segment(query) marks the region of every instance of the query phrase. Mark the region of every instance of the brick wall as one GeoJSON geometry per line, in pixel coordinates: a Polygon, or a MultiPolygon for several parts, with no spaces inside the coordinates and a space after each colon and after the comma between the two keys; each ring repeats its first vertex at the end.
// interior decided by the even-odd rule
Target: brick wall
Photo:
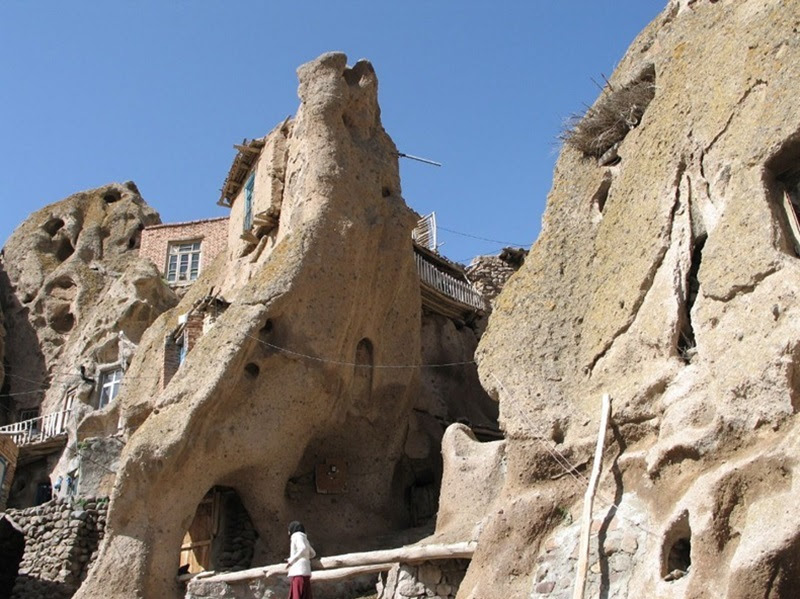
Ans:
{"type": "Polygon", "coordinates": [[[15,470],[18,453],[18,449],[12,438],[6,435],[0,435],[0,456],[6,464],[5,474],[0,485],[0,511],[4,510],[6,506],[15,470]]]}
{"type": "MultiPolygon", "coordinates": [[[[162,377],[162,389],[166,387],[180,366],[180,348],[179,344],[175,342],[172,335],[168,335],[165,340],[164,363],[162,377]]],[[[203,335],[204,321],[204,314],[193,309],[188,315],[184,327],[183,342],[187,344],[186,352],[188,353],[195,345],[203,335]]]]}
{"type": "Polygon", "coordinates": [[[163,275],[167,265],[167,255],[170,242],[201,240],[201,248],[200,271],[210,264],[219,253],[227,248],[228,222],[228,217],[157,225],[145,228],[142,232],[139,255],[152,261],[163,275]]]}

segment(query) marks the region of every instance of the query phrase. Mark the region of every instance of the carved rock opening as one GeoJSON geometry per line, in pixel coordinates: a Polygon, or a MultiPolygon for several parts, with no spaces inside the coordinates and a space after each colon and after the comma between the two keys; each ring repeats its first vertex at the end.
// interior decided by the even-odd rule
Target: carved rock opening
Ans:
{"type": "Polygon", "coordinates": [[[74,253],[75,249],[71,242],[65,237],[61,237],[57,242],[55,250],[55,256],[59,262],[63,262],[66,260],[74,253]]]}
{"type": "Polygon", "coordinates": [[[194,573],[206,570],[238,570],[250,568],[254,552],[254,546],[258,536],[250,517],[235,489],[227,487],[215,486],[208,492],[198,506],[192,522],[187,530],[181,547],[180,564],[181,572],[194,573]]]}
{"type": "Polygon", "coordinates": [[[121,198],[121,193],[116,190],[110,190],[103,195],[103,201],[109,204],[119,201],[121,198]]]}
{"type": "Polygon", "coordinates": [[[70,305],[65,303],[63,304],[59,304],[51,308],[49,323],[52,329],[59,333],[65,334],[72,330],[75,324],[75,317],[70,310],[70,305]]]}
{"type": "Polygon", "coordinates": [[[696,352],[696,343],[695,334],[692,322],[692,310],[700,290],[700,284],[698,275],[702,259],[702,251],[708,236],[702,233],[694,242],[692,250],[690,269],[687,275],[686,292],[686,297],[677,344],[677,350],[682,359],[688,363],[696,352]]]}
{"type": "Polygon", "coordinates": [[[256,364],[251,362],[247,364],[244,368],[245,375],[250,379],[256,379],[260,373],[260,367],[256,364]]]}
{"type": "Polygon", "coordinates": [[[683,512],[679,518],[672,523],[665,536],[662,551],[661,577],[666,580],[676,580],[689,572],[691,565],[691,531],[688,512],[683,512]]]}
{"type": "Polygon", "coordinates": [[[598,189],[592,197],[592,205],[595,211],[595,215],[600,218],[602,218],[612,181],[612,177],[609,172],[605,176],[598,189]]]}
{"type": "Polygon", "coordinates": [[[20,563],[24,554],[25,542],[24,535],[7,517],[0,517],[0,554],[3,558],[0,562],[0,596],[5,597],[11,597],[12,592],[18,573],[20,563]]]}
{"type": "Polygon", "coordinates": [[[783,234],[785,250],[800,258],[800,139],[789,139],[773,158],[769,160],[766,166],[766,183],[773,200],[773,212],[777,214],[777,219],[783,234]]]}
{"type": "Polygon", "coordinates": [[[62,219],[53,217],[48,220],[42,227],[52,238],[61,228],[63,228],[65,223],[62,219]]]}
{"type": "Polygon", "coordinates": [[[141,233],[144,228],[144,224],[140,224],[137,228],[133,235],[129,238],[128,245],[128,249],[138,249],[141,244],[141,233]]]}

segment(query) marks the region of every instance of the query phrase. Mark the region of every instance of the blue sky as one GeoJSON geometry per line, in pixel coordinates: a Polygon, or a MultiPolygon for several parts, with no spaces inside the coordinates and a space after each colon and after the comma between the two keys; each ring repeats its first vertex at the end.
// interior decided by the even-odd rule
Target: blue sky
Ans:
{"type": "Polygon", "coordinates": [[[537,237],[559,145],[557,138],[565,118],[594,101],[603,74],[609,75],[637,33],[663,9],[667,0],[518,0],[503,2],[453,1],[291,2],[236,0],[1,1],[0,6],[0,197],[0,245],[30,213],[75,192],[115,181],[135,180],[144,198],[169,222],[225,215],[226,211],[214,204],[235,152],[231,145],[264,134],[298,108],[296,67],[328,50],[345,51],[351,64],[360,58],[372,60],[378,74],[383,124],[401,151],[443,162],[441,169],[401,159],[403,196],[420,214],[436,210],[442,254],[466,262],[474,255],[498,252],[504,244],[470,238],[463,234],[516,244],[531,244],[537,237]]]}

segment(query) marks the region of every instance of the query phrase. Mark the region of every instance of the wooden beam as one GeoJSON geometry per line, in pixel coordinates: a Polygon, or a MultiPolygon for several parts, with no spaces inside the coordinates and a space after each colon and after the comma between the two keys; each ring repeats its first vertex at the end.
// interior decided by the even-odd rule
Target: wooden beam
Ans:
{"type": "Polygon", "coordinates": [[[259,240],[251,231],[245,231],[240,235],[240,239],[244,240],[245,242],[253,244],[257,244],[259,240]]]}
{"type": "Polygon", "coordinates": [[[603,394],[602,401],[600,423],[593,466],[587,490],[585,495],[582,519],[582,527],[579,545],[575,584],[573,595],[573,599],[584,599],[586,577],[588,565],[589,544],[592,521],[592,512],[594,496],[601,468],[606,430],[611,407],[609,394],[603,394]]]}
{"type": "MultiPolygon", "coordinates": [[[[346,554],[323,558],[312,562],[312,580],[323,581],[336,581],[360,575],[388,570],[396,563],[415,563],[443,559],[469,559],[473,556],[477,543],[472,541],[449,544],[439,544],[408,546],[394,549],[346,554]]],[[[269,566],[222,574],[210,573],[202,573],[194,577],[209,582],[243,582],[259,578],[268,578],[287,574],[287,564],[275,564],[269,566]]]]}
{"type": "Polygon", "coordinates": [[[259,153],[261,152],[261,148],[246,145],[234,144],[233,147],[241,152],[259,153]]]}
{"type": "Polygon", "coordinates": [[[449,544],[437,544],[409,546],[393,549],[347,554],[322,558],[318,560],[321,567],[325,569],[390,562],[413,563],[430,560],[447,559],[462,559],[471,558],[474,553],[477,543],[472,541],[449,544]]]}

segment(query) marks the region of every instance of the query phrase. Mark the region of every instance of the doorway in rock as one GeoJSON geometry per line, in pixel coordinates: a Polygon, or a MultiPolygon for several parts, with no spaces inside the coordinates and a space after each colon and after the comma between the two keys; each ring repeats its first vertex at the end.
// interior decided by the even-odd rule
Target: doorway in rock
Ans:
{"type": "Polygon", "coordinates": [[[0,516],[0,556],[3,556],[0,560],[0,597],[10,597],[18,574],[19,566],[23,556],[25,544],[24,534],[22,530],[6,516],[0,516]]]}
{"type": "Polygon", "coordinates": [[[214,486],[204,497],[198,506],[193,521],[184,535],[180,556],[180,573],[195,573],[207,570],[221,571],[246,569],[251,565],[257,534],[250,518],[236,490],[230,487],[214,486]]]}

